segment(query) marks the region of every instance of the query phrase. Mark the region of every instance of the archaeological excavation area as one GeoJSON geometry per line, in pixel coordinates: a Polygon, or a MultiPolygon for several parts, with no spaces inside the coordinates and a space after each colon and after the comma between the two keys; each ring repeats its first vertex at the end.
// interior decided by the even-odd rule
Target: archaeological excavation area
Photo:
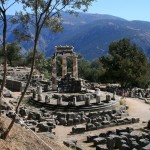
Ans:
{"type": "MultiPolygon", "coordinates": [[[[20,124],[22,127],[33,131],[37,134],[43,134],[60,144],[64,144],[68,148],[79,150],[150,150],[150,119],[149,114],[145,114],[147,120],[142,120],[142,117],[135,114],[136,104],[134,109],[134,101],[139,105],[144,106],[138,111],[146,113],[150,111],[149,101],[150,93],[149,89],[140,89],[136,88],[123,90],[119,84],[108,84],[104,85],[96,83],[91,83],[78,77],[78,56],[74,51],[74,47],[70,46],[56,46],[53,59],[51,80],[43,80],[43,75],[36,71],[34,72],[31,83],[24,100],[19,109],[16,120],[16,123],[20,124]],[[61,59],[62,63],[61,65],[62,73],[61,77],[57,75],[57,59],[61,59]],[[67,66],[67,58],[72,59],[72,71],[68,73],[67,66]],[[144,107],[145,107],[145,112],[143,111],[144,107]]],[[[29,74],[29,70],[25,67],[16,68],[10,67],[7,77],[5,93],[3,93],[4,99],[1,112],[8,117],[12,118],[14,114],[13,111],[17,103],[18,98],[21,94],[29,74]]]]}

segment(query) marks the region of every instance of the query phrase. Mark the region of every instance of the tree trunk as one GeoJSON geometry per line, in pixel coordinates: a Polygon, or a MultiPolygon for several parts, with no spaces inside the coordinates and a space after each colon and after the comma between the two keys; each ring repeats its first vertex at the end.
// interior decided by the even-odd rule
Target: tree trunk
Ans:
{"type": "Polygon", "coordinates": [[[36,34],[34,42],[33,56],[31,68],[29,77],[26,85],[24,91],[23,91],[21,96],[17,104],[15,111],[14,117],[13,117],[11,122],[6,131],[2,134],[2,138],[5,140],[7,137],[15,122],[16,116],[18,112],[18,107],[19,109],[20,104],[22,101],[24,97],[26,92],[31,80],[34,69],[35,61],[36,50],[38,38],[39,36],[38,32],[36,30],[36,34]]]}
{"type": "MultiPolygon", "coordinates": [[[[7,21],[5,11],[2,12],[3,16],[3,24],[4,22],[3,31],[3,47],[4,59],[3,68],[4,74],[3,72],[3,77],[0,90],[0,109],[1,111],[1,107],[2,103],[1,105],[2,101],[2,94],[6,81],[7,67],[7,55],[6,40],[6,35],[7,25],[7,21]]],[[[1,113],[0,111],[0,115],[1,117],[1,113]]]]}
{"type": "Polygon", "coordinates": [[[6,131],[5,131],[1,134],[1,138],[5,140],[7,137],[14,124],[16,118],[16,114],[15,113],[10,124],[6,131]]]}

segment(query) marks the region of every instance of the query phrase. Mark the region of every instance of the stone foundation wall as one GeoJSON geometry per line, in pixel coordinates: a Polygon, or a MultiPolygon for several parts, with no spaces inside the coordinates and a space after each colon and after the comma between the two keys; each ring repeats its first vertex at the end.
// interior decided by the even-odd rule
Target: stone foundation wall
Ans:
{"type": "Polygon", "coordinates": [[[7,88],[13,91],[17,91],[20,92],[22,88],[22,84],[24,84],[20,81],[10,80],[6,80],[6,88],[7,88]]]}

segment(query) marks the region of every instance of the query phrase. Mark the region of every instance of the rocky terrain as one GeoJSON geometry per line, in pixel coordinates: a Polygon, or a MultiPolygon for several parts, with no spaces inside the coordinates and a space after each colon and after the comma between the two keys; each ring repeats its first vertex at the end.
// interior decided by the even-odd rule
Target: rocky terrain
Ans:
{"type": "MultiPolygon", "coordinates": [[[[128,125],[124,125],[106,128],[104,129],[100,129],[92,131],[85,132],[84,134],[79,134],[71,135],[70,133],[73,127],[69,126],[64,126],[60,125],[56,127],[53,131],[55,132],[55,135],[53,136],[46,134],[37,134],[42,140],[41,140],[36,137],[31,131],[23,128],[20,125],[16,124],[15,125],[11,131],[6,141],[0,140],[1,149],[4,150],[33,150],[31,149],[40,150],[38,149],[45,150],[50,149],[50,147],[55,150],[65,150],[69,149],[65,146],[64,147],[63,141],[72,140],[77,140],[77,144],[87,149],[88,150],[93,150],[96,148],[89,146],[92,144],[84,142],[87,138],[88,135],[93,134],[105,132],[108,130],[115,130],[116,128],[120,128],[131,127],[137,129],[139,129],[145,126],[146,126],[148,120],[150,120],[150,116],[144,114],[149,114],[150,110],[150,105],[147,104],[142,100],[135,98],[126,98],[125,100],[127,105],[129,106],[128,112],[129,112],[130,117],[138,117],[140,118],[140,122],[135,124],[128,125]],[[48,146],[42,142],[43,141],[48,144],[48,146]]],[[[2,121],[3,119],[4,121],[5,126],[7,126],[10,120],[6,117],[2,117],[2,121]]],[[[18,92],[17,95],[19,94],[18,92]]]]}

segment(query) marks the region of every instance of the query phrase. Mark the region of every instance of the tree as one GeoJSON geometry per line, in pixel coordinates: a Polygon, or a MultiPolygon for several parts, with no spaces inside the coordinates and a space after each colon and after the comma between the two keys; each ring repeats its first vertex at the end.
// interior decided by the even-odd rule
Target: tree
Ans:
{"type": "MultiPolygon", "coordinates": [[[[16,61],[20,61],[22,56],[21,53],[21,47],[16,43],[11,43],[7,45],[7,59],[10,65],[13,66],[14,66],[14,65],[16,61]]],[[[4,57],[4,54],[2,52],[2,47],[0,50],[0,56],[3,57],[4,57]]]]}
{"type": "Polygon", "coordinates": [[[103,67],[101,62],[97,59],[91,62],[89,62],[83,58],[83,57],[79,55],[78,62],[79,68],[78,66],[79,73],[79,77],[80,77],[92,82],[99,82],[101,81],[101,77],[102,77],[105,71],[105,69],[103,67]]]}
{"type": "Polygon", "coordinates": [[[19,1],[17,0],[12,0],[12,1],[9,6],[8,4],[8,0],[0,0],[0,19],[2,22],[3,29],[2,36],[2,41],[1,39],[2,45],[2,51],[4,56],[3,69],[4,70],[3,77],[0,89],[0,108],[1,106],[2,94],[6,81],[7,65],[7,51],[6,44],[7,42],[6,43],[7,34],[6,36],[7,28],[7,23],[8,21],[6,13],[7,13],[8,9],[12,6],[17,2],[19,1]]]}
{"type": "MultiPolygon", "coordinates": [[[[47,61],[45,57],[44,53],[41,52],[37,50],[36,54],[35,58],[36,56],[35,63],[35,68],[42,73],[44,73],[46,71],[47,61]]],[[[31,51],[29,51],[26,57],[26,66],[32,67],[31,66],[31,65],[33,57],[33,52],[31,51]]]]}
{"type": "MultiPolygon", "coordinates": [[[[91,2],[95,0],[22,0],[23,8],[23,12],[18,13],[19,21],[21,21],[24,28],[25,29],[27,29],[29,24],[32,25],[34,30],[34,34],[33,35],[29,35],[28,33],[23,34],[23,33],[16,30],[13,32],[21,38],[26,39],[26,37],[32,37],[33,43],[33,58],[31,66],[31,69],[27,83],[21,96],[16,107],[15,113],[16,111],[16,113],[13,118],[12,121],[9,126],[5,133],[4,132],[3,136],[5,140],[7,136],[14,123],[20,104],[23,99],[31,80],[32,74],[34,69],[36,54],[37,47],[38,41],[42,28],[47,27],[48,27],[52,30],[50,31],[56,32],[62,30],[61,17],[61,11],[64,10],[68,11],[68,12],[72,13],[77,9],[81,9],[84,11],[86,11],[91,2]],[[30,12],[27,11],[30,9],[30,12]]],[[[18,21],[15,17],[13,21],[14,23],[18,23],[18,21]]]]}
{"type": "Polygon", "coordinates": [[[80,55],[78,57],[78,73],[80,78],[88,79],[87,78],[88,74],[90,71],[89,72],[90,68],[90,63],[86,60],[80,55]]]}
{"type": "Polygon", "coordinates": [[[96,82],[101,82],[102,80],[102,78],[105,72],[105,69],[103,67],[101,62],[97,59],[93,61],[92,62],[90,66],[91,70],[90,72],[91,76],[91,81],[96,82]]]}
{"type": "Polygon", "coordinates": [[[112,42],[109,47],[109,56],[103,56],[100,60],[103,64],[104,68],[106,69],[106,73],[105,76],[107,79],[107,81],[116,82],[121,84],[123,88],[124,87],[139,86],[145,85],[145,84],[147,81],[147,59],[144,53],[138,49],[136,45],[131,43],[129,39],[123,39],[117,42],[112,42]]]}

